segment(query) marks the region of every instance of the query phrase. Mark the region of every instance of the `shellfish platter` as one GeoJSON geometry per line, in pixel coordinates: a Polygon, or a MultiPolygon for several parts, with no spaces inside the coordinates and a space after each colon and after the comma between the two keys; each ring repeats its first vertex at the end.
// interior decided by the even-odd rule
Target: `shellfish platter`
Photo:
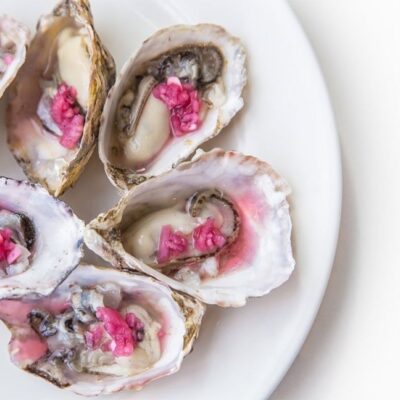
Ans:
{"type": "Polygon", "coordinates": [[[284,1],[253,2],[252,11],[226,2],[140,1],[72,0],[44,1],[3,0],[0,10],[0,316],[0,367],[7,396],[19,399],[29,386],[31,399],[70,399],[76,395],[150,399],[263,399],[270,395],[292,362],[310,328],[325,289],[335,249],[340,210],[340,157],[328,99],[315,59],[293,15],[284,1]],[[255,9],[262,7],[265,22],[255,9]]]}

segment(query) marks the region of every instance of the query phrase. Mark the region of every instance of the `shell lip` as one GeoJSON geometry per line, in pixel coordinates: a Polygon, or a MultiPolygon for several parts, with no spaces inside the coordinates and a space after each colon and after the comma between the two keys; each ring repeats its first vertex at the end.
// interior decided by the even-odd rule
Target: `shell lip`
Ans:
{"type": "Polygon", "coordinates": [[[72,386],[70,383],[64,383],[60,381],[62,380],[58,380],[49,373],[40,370],[33,364],[34,365],[29,365],[23,369],[27,372],[37,376],[61,389],[65,389],[72,386]]]}

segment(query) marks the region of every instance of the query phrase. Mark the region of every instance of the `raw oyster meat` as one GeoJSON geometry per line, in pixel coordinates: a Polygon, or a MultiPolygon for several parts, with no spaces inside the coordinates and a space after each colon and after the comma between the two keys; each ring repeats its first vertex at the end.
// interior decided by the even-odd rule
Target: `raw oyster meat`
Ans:
{"type": "Polygon", "coordinates": [[[79,263],[82,256],[83,235],[84,225],[82,221],[77,218],[66,204],[52,197],[42,188],[31,183],[0,177],[0,298],[15,298],[25,296],[49,295],[54,289],[79,263]]]}
{"type": "Polygon", "coordinates": [[[67,388],[81,395],[94,395],[110,393],[128,389],[140,389],[149,382],[178,371],[184,356],[189,353],[198,334],[202,317],[205,310],[203,305],[190,297],[173,291],[165,285],[149,277],[86,265],[81,265],[60,285],[50,297],[36,300],[0,300],[0,316],[12,333],[9,349],[12,361],[19,367],[44,378],[62,388],[67,388]]]}
{"type": "Polygon", "coordinates": [[[115,80],[115,68],[113,59],[104,47],[94,29],[88,0],[64,0],[59,3],[51,14],[43,16],[39,21],[36,34],[29,49],[26,61],[17,76],[7,112],[8,142],[10,149],[30,180],[42,184],[52,195],[59,196],[77,180],[93,151],[96,142],[102,109],[109,89],[115,80]]]}
{"type": "Polygon", "coordinates": [[[246,83],[245,50],[240,40],[232,36],[221,27],[209,24],[178,25],[159,31],[145,41],[142,47],[125,65],[105,104],[99,138],[99,153],[107,174],[112,183],[120,189],[125,190],[149,177],[162,173],[172,168],[190,155],[204,142],[217,135],[243,106],[242,90],[246,83]]]}
{"type": "Polygon", "coordinates": [[[24,62],[26,57],[26,52],[30,37],[29,29],[9,16],[5,15],[0,16],[0,98],[2,97],[5,91],[14,79],[18,71],[24,62]]]}
{"type": "Polygon", "coordinates": [[[243,306],[247,297],[264,295],[287,280],[294,268],[291,245],[291,219],[286,198],[290,191],[286,182],[266,163],[258,159],[235,152],[216,149],[207,153],[196,155],[193,161],[183,163],[174,169],[158,177],[149,180],[131,189],[112,210],[99,216],[88,225],[85,232],[85,241],[88,247],[113,264],[116,268],[137,270],[152,276],[207,303],[229,306],[243,306]]]}

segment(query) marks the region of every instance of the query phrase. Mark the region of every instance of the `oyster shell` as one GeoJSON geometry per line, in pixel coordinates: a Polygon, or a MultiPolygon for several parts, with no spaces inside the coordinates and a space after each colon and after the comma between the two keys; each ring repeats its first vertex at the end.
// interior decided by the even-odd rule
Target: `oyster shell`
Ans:
{"type": "Polygon", "coordinates": [[[61,388],[67,388],[81,395],[94,395],[110,393],[128,389],[140,389],[149,382],[178,371],[184,356],[189,353],[198,334],[202,317],[205,309],[201,303],[187,296],[174,292],[165,285],[148,277],[81,264],[48,298],[30,301],[0,300],[0,316],[12,333],[9,349],[12,360],[18,367],[42,377],[61,388]]]}
{"type": "Polygon", "coordinates": [[[29,43],[30,37],[29,29],[11,17],[4,15],[0,17],[0,98],[2,97],[5,91],[14,79],[18,71],[24,62],[26,57],[26,51],[29,43]]]}
{"type": "Polygon", "coordinates": [[[240,40],[232,36],[220,26],[209,24],[193,25],[184,25],[173,26],[158,32],[145,41],[140,49],[125,65],[105,104],[99,136],[99,153],[110,181],[121,190],[126,190],[152,176],[160,174],[172,168],[192,154],[201,144],[218,134],[222,128],[226,126],[243,105],[242,91],[247,79],[245,64],[245,50],[240,40]]]}
{"type": "Polygon", "coordinates": [[[174,169],[131,189],[114,208],[90,222],[85,231],[85,241],[88,247],[118,268],[140,271],[163,281],[175,289],[183,291],[207,303],[225,306],[243,306],[247,297],[263,296],[287,280],[294,268],[291,245],[291,221],[286,198],[290,191],[285,181],[266,163],[258,159],[235,152],[216,149],[207,153],[199,154],[190,162],[183,163],[174,169]]]}
{"type": "Polygon", "coordinates": [[[93,151],[97,137],[101,112],[109,89],[115,79],[115,66],[112,57],[104,47],[94,29],[88,0],[64,0],[57,5],[51,14],[43,16],[39,21],[36,34],[28,51],[26,62],[17,76],[7,112],[8,143],[11,151],[29,179],[43,185],[52,195],[59,196],[77,180],[93,151]]]}
{"type": "Polygon", "coordinates": [[[78,265],[82,255],[84,223],[77,218],[66,204],[50,196],[44,189],[39,186],[26,182],[0,177],[0,298],[15,298],[25,296],[47,295],[78,265]]]}

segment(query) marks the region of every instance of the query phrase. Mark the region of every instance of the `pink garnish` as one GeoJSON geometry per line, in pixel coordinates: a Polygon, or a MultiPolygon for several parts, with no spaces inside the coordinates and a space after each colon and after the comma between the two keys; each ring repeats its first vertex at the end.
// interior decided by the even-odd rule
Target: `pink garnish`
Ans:
{"type": "Polygon", "coordinates": [[[63,83],[59,87],[57,92],[52,101],[51,110],[51,115],[54,121],[63,133],[62,137],[60,139],[60,144],[64,147],[71,149],[75,148],[82,136],[85,119],[77,103],[77,93],[76,89],[63,83]]]}
{"type": "Polygon", "coordinates": [[[8,66],[13,62],[14,58],[15,57],[11,54],[10,53],[6,53],[3,58],[4,63],[8,66]]]}
{"type": "Polygon", "coordinates": [[[98,348],[99,348],[103,338],[104,333],[104,329],[102,325],[93,326],[90,330],[85,333],[85,342],[89,349],[94,350],[98,348]]]}
{"type": "Polygon", "coordinates": [[[125,318],[128,325],[132,330],[133,337],[136,342],[140,342],[143,340],[144,336],[144,325],[142,321],[133,313],[127,313],[125,318]]]}
{"type": "Polygon", "coordinates": [[[202,252],[211,252],[223,247],[226,242],[226,238],[215,224],[214,218],[208,218],[206,222],[199,226],[194,229],[193,235],[194,245],[196,249],[202,252]]]}
{"type": "Polygon", "coordinates": [[[165,103],[170,111],[170,122],[173,135],[178,137],[197,130],[201,125],[201,120],[199,115],[202,103],[197,91],[191,84],[181,84],[179,78],[175,77],[169,77],[166,83],[162,83],[156,86],[153,91],[153,95],[165,103]]]}
{"type": "Polygon", "coordinates": [[[101,350],[104,352],[111,352],[112,350],[112,342],[113,341],[109,340],[105,342],[101,345],[101,350]]]}
{"type": "Polygon", "coordinates": [[[162,227],[160,236],[160,240],[157,258],[158,263],[163,263],[168,261],[174,258],[183,253],[187,250],[188,244],[187,238],[180,231],[173,232],[171,225],[166,225],[162,227]]]}
{"type": "Polygon", "coordinates": [[[7,261],[7,264],[10,265],[14,263],[21,255],[21,249],[17,246],[11,240],[12,232],[10,228],[6,228],[0,231],[0,262],[7,261]]]}
{"type": "Polygon", "coordinates": [[[136,344],[133,339],[132,332],[128,324],[116,310],[106,307],[98,307],[96,314],[97,318],[104,323],[104,328],[111,337],[112,341],[110,345],[113,354],[117,357],[126,356],[130,356],[133,352],[136,344]]]}

